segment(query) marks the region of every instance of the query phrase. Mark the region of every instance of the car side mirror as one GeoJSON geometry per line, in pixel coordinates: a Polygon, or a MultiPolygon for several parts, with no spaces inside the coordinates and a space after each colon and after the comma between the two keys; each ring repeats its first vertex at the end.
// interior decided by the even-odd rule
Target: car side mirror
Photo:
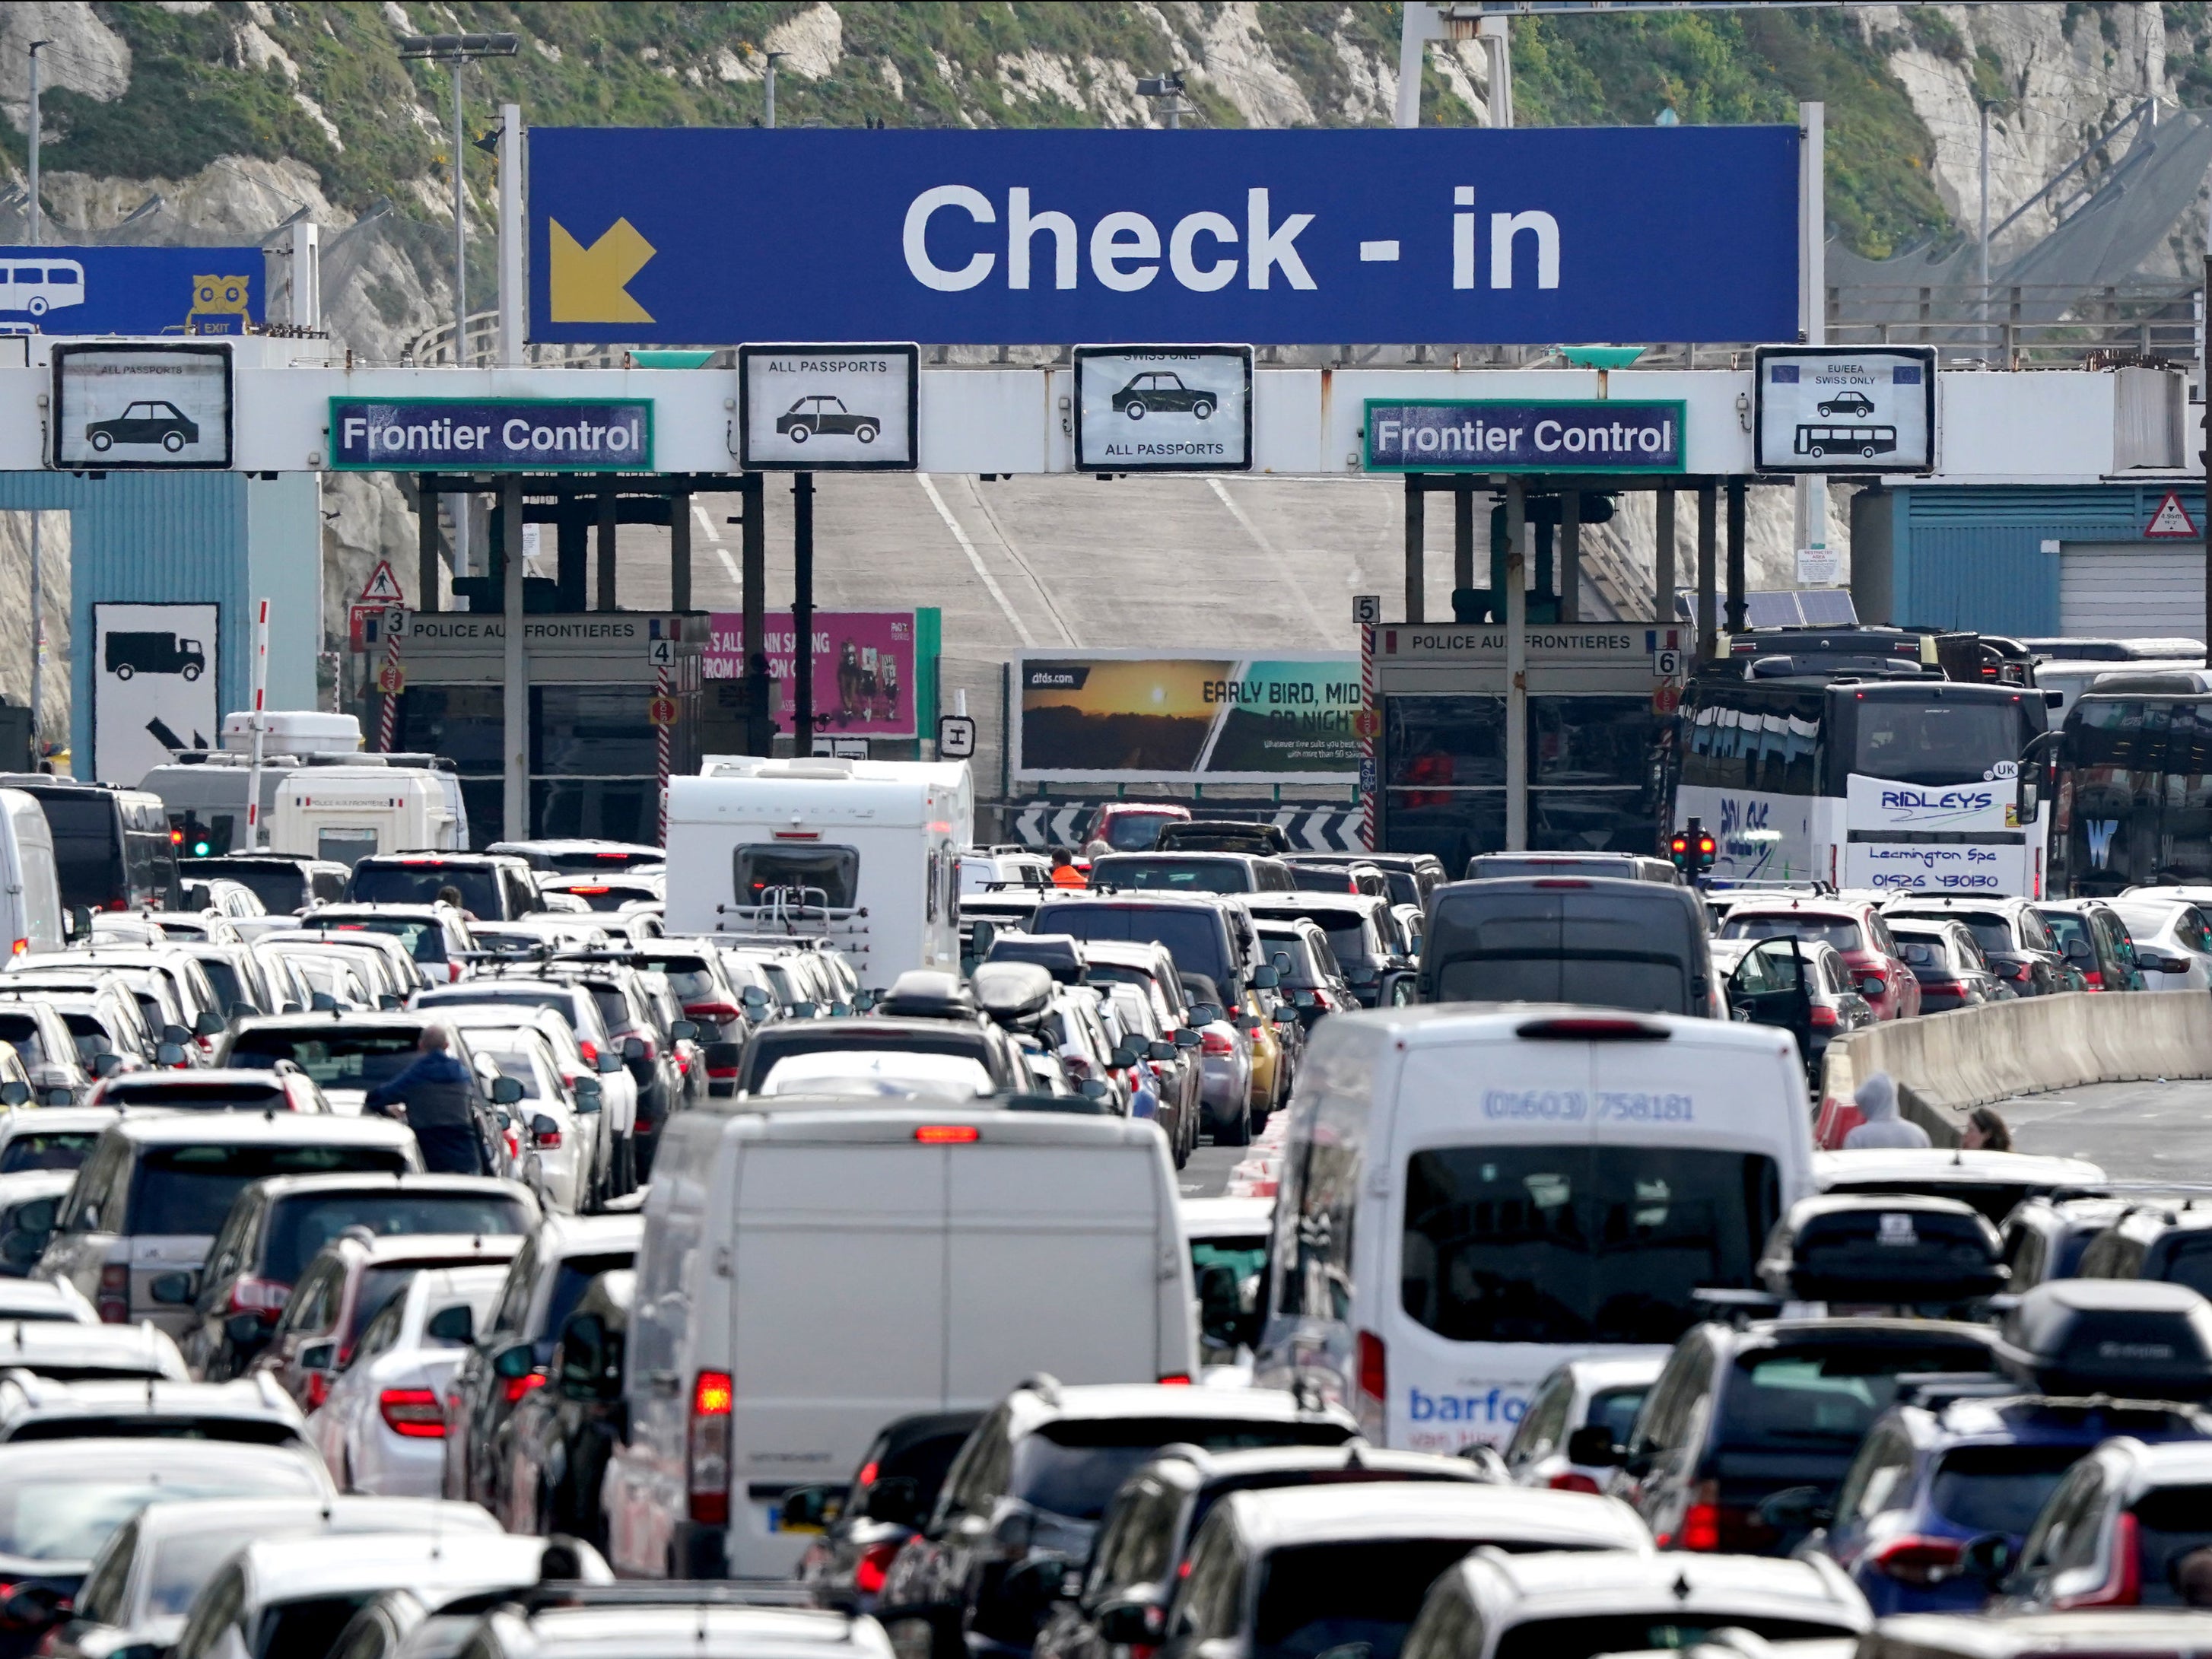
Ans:
{"type": "Polygon", "coordinates": [[[1281,979],[1280,971],[1270,964],[1254,969],[1249,977],[1249,985],[1255,989],[1273,989],[1279,986],[1281,979]]]}
{"type": "Polygon", "coordinates": [[[381,1011],[389,1012],[397,1011],[402,1008],[404,1005],[402,998],[393,993],[382,993],[378,996],[377,1002],[378,1008],[381,1011]]]}
{"type": "Polygon", "coordinates": [[[1767,1498],[1758,1505],[1758,1516],[1769,1528],[1778,1533],[1802,1532],[1828,1524],[1833,1518],[1833,1510],[1825,1500],[1821,1488],[1811,1486],[1790,1486],[1767,1498]]]}
{"type": "Polygon", "coordinates": [[[2063,948],[2064,954],[2069,960],[2087,963],[2094,960],[2094,953],[2087,940],[2075,937],[2067,941],[2063,948]]]}
{"type": "Polygon", "coordinates": [[[1198,1287],[1200,1304],[1200,1329],[1208,1336],[1222,1343],[1234,1343],[1242,1323],[1243,1305],[1235,1268],[1224,1261],[1208,1264],[1200,1273],[1198,1287]]]}
{"type": "Polygon", "coordinates": [[[73,1605],[71,1598],[50,1584],[30,1584],[15,1590],[0,1603],[0,1620],[14,1631],[31,1634],[46,1631],[70,1616],[73,1605]]]}
{"type": "Polygon", "coordinates": [[[217,1035],[225,1029],[224,1017],[212,1010],[204,1010],[195,1019],[192,1029],[194,1036],[204,1037],[217,1035]]]}
{"type": "Polygon", "coordinates": [[[303,1370],[313,1371],[327,1371],[335,1368],[337,1357],[337,1344],[331,1341],[323,1341],[307,1346],[297,1352],[298,1364],[303,1370]]]}
{"type": "Polygon", "coordinates": [[[179,1024],[171,1023],[164,1025],[160,1033],[160,1042],[165,1044],[182,1045],[192,1042],[193,1035],[191,1030],[179,1024]]]}
{"type": "Polygon", "coordinates": [[[1146,1056],[1154,1061],[1169,1061],[1176,1059],[1177,1052],[1173,1043],[1165,1040],[1153,1039],[1147,1042],[1145,1047],[1146,1056]]]}
{"type": "Polygon", "coordinates": [[[155,1066],[165,1068],[184,1067],[187,1061],[186,1049],[181,1045],[173,1042],[165,1042],[156,1046],[155,1059],[155,1066]]]}
{"type": "Polygon", "coordinates": [[[312,1012],[336,1012],[337,1006],[335,997],[328,992],[317,991],[312,994],[310,1006],[312,1012]]]}
{"type": "Polygon", "coordinates": [[[1079,1092],[1086,1097],[1094,1100],[1102,1100],[1108,1097],[1109,1091],[1105,1082],[1097,1079],[1085,1079],[1078,1085],[1079,1092]]]}
{"type": "Polygon", "coordinates": [[[599,1113],[604,1109],[604,1093],[596,1079],[583,1077],[576,1079],[572,1086],[577,1113],[586,1115],[599,1113]]]}
{"type": "Polygon", "coordinates": [[[1574,1429],[1569,1436],[1565,1446],[1565,1454],[1570,1462],[1588,1467],[1620,1467],[1626,1460],[1626,1449],[1615,1443],[1610,1428],[1601,1424],[1590,1424],[1574,1429]]]}
{"type": "Polygon", "coordinates": [[[93,1075],[97,1079],[104,1079],[116,1074],[122,1068],[122,1057],[111,1050],[95,1054],[90,1068],[93,1075]]]}
{"type": "Polygon", "coordinates": [[[1135,1065],[1140,1056],[1135,1044],[1125,1042],[1115,1048],[1109,1058],[1109,1062],[1115,1069],[1126,1069],[1135,1065]]]}
{"type": "Polygon", "coordinates": [[[1234,1023],[1237,1029],[1248,1034],[1258,1030],[1262,1023],[1257,1015],[1247,1012],[1238,1013],[1234,1023]]]}
{"type": "Polygon", "coordinates": [[[602,1051],[596,1062],[596,1068],[601,1074],[611,1074],[623,1069],[623,1061],[622,1056],[611,1053],[602,1051]]]}
{"type": "Polygon", "coordinates": [[[670,1033],[672,1039],[678,1041],[696,1041],[700,1034],[700,1026],[696,1022],[688,1018],[671,1022],[670,1033]]]}
{"type": "Polygon", "coordinates": [[[1007,1573],[1002,1583],[1001,1593],[1005,1600],[1014,1606],[1032,1610],[1040,1616],[1052,1603],[1065,1598],[1071,1563],[1066,1556],[1055,1553],[1044,1553],[1028,1560],[1007,1573]]]}
{"type": "Polygon", "coordinates": [[[1883,981],[1870,975],[1857,980],[1856,988],[1862,995],[1871,998],[1880,996],[1887,988],[1883,981]]]}
{"type": "Polygon", "coordinates": [[[979,919],[972,924],[970,950],[979,960],[988,956],[995,943],[998,934],[997,924],[990,921],[979,919]]]}
{"type": "Polygon", "coordinates": [[[259,1011],[248,1002],[240,1000],[233,1001],[227,1009],[228,1018],[234,1020],[241,1020],[257,1017],[259,1011]]]}
{"type": "Polygon", "coordinates": [[[434,1340],[458,1346],[467,1346],[474,1341],[473,1310],[465,1303],[444,1308],[432,1316],[426,1325],[426,1334],[434,1340]]]}
{"type": "Polygon", "coordinates": [[[1156,1646],[1161,1644],[1165,1626],[1165,1607],[1150,1600],[1130,1598],[1108,1601],[1097,1609],[1094,1620],[1099,1640],[1109,1646],[1156,1646]]]}
{"type": "Polygon", "coordinates": [[[838,1516],[839,1498],[829,1486],[817,1485],[794,1488],[786,1492],[781,1501],[776,1528],[785,1532],[820,1532],[838,1516]]]}
{"type": "Polygon", "coordinates": [[[1279,975],[1286,975],[1290,972],[1292,965],[1291,958],[1287,952],[1280,951],[1273,952],[1270,957],[1270,963],[1279,975]]]}
{"type": "Polygon", "coordinates": [[[2039,759],[2021,764],[2017,778],[2015,802],[2017,821],[2022,825],[2033,824],[2039,811],[2039,781],[2040,763],[2039,759]]]}
{"type": "Polygon", "coordinates": [[[530,1376],[536,1370],[535,1353],[529,1342],[515,1342],[500,1350],[494,1356],[490,1365],[494,1373],[503,1380],[515,1381],[530,1376]]]}
{"type": "Polygon", "coordinates": [[[2017,1561],[2017,1551],[2008,1537],[2002,1534],[1991,1533],[1976,1536],[1965,1545],[1960,1553],[1959,1571],[1961,1576],[1973,1579],[1991,1589],[1996,1588],[2011,1571],[2017,1561]]]}
{"type": "Polygon", "coordinates": [[[496,1105],[513,1105],[523,1098],[523,1091],[519,1080],[511,1077],[501,1076],[491,1081],[489,1092],[491,1102],[496,1105]]]}
{"type": "Polygon", "coordinates": [[[880,1480],[867,1492],[863,1512],[867,1519],[883,1523],[918,1528],[925,1518],[921,1510],[918,1483],[909,1477],[890,1477],[880,1480]]]}
{"type": "Polygon", "coordinates": [[[1176,1030],[1171,1040],[1177,1049],[1187,1049],[1196,1048],[1201,1046],[1201,1038],[1199,1032],[1187,1027],[1176,1030]]]}
{"type": "Polygon", "coordinates": [[[1300,1024],[1300,1018],[1295,1006],[1289,1005],[1278,1006],[1273,1016],[1273,1023],[1279,1026],[1288,1028],[1300,1024]]]}
{"type": "Polygon", "coordinates": [[[174,1306],[189,1304],[197,1297],[196,1274],[187,1272],[171,1272],[155,1275],[149,1283],[148,1292],[151,1300],[158,1305],[174,1306]]]}
{"type": "Polygon", "coordinates": [[[642,1039],[635,1036],[623,1038],[621,1044],[621,1058],[624,1062],[642,1061],[646,1057],[646,1048],[642,1039]]]}
{"type": "Polygon", "coordinates": [[[40,1104],[52,1106],[66,1106],[74,1103],[76,1097],[75,1091],[70,1087],[59,1085],[40,1091],[40,1104]]]}
{"type": "Polygon", "coordinates": [[[0,1083],[0,1105],[14,1108],[27,1104],[31,1098],[31,1091],[27,1084],[14,1080],[0,1083]]]}
{"type": "Polygon", "coordinates": [[[747,986],[740,993],[740,1000],[749,1009],[757,1010],[764,1008],[768,1006],[769,999],[765,990],[759,986],[747,986]]]}

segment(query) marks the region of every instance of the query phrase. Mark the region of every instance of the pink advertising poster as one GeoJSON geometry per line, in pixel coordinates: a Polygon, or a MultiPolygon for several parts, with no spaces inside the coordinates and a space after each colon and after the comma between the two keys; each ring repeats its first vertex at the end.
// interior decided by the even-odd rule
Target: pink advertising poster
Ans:
{"type": "MultiPolygon", "coordinates": [[[[916,736],[915,615],[914,611],[817,611],[813,616],[813,703],[817,732],[833,736],[911,738],[916,736]]],[[[776,684],[777,728],[788,730],[796,638],[792,612],[770,611],[764,617],[764,642],[771,678],[776,684]]],[[[710,615],[711,634],[701,663],[702,678],[730,679],[743,678],[743,617],[738,611],[716,611],[710,615]]]]}

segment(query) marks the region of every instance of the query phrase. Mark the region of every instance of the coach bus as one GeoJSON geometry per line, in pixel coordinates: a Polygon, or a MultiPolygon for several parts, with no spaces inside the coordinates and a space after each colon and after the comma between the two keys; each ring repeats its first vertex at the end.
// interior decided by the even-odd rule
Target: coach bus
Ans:
{"type": "Polygon", "coordinates": [[[2110,676],[2073,702],[2058,740],[2051,854],[2053,890],[2085,896],[2108,896],[2131,885],[2166,883],[2212,884],[2212,675],[2203,670],[2163,669],[2156,672],[2110,676]]]}
{"type": "Polygon", "coordinates": [[[2045,843],[2051,808],[2039,799],[2027,823],[2018,811],[2017,772],[2031,743],[2048,730],[2045,696],[2034,688],[1945,679],[1912,664],[1869,665],[1870,672],[1836,672],[1834,664],[1765,659],[1754,665],[1738,657],[1691,678],[1672,741],[1673,823],[1679,830],[1693,817],[1717,836],[1717,879],[1822,881],[1846,888],[1915,889],[2044,897],[2050,890],[2045,843]]]}

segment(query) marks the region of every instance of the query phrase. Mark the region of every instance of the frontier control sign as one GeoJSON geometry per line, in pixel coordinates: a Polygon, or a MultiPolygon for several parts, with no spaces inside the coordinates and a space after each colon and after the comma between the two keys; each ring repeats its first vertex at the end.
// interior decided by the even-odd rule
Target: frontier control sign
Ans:
{"type": "Polygon", "coordinates": [[[651,471],[653,465],[653,404],[649,399],[572,400],[333,398],[330,401],[329,431],[332,468],[338,470],[516,471],[651,471]]]}
{"type": "Polygon", "coordinates": [[[1589,473],[1616,472],[1676,473],[1684,469],[1684,404],[1679,401],[1370,401],[1365,404],[1364,459],[1370,471],[1417,471],[1486,469],[1498,471],[1589,473]]]}

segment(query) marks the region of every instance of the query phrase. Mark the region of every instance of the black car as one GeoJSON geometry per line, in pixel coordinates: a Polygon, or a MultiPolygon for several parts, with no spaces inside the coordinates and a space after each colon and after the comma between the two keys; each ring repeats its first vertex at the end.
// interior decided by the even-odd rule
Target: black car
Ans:
{"type": "Polygon", "coordinates": [[[1256,922],[1301,918],[1315,922],[1326,935],[1334,957],[1359,1006],[1365,1007],[1403,1006],[1414,1000],[1416,962],[1400,948],[1387,897],[1354,893],[1300,892],[1293,895],[1261,894],[1248,896],[1247,906],[1256,922]]]}
{"type": "Polygon", "coordinates": [[[567,980],[588,992],[636,1085],[638,1100],[635,1127],[628,1150],[635,1169],[623,1172],[628,1188],[648,1181],[659,1131],[687,1094],[688,1073],[678,1060],[678,1042],[692,1041],[698,1035],[696,1021],[677,1021],[665,1024],[653,998],[633,969],[610,964],[580,970],[556,961],[547,969],[547,976],[567,980]]]}
{"type": "Polygon", "coordinates": [[[850,412],[841,398],[832,395],[810,395],[799,398],[787,412],[776,418],[775,431],[795,443],[804,443],[815,434],[849,435],[864,444],[872,442],[880,432],[880,422],[877,416],[850,412]]]}
{"type": "Polygon", "coordinates": [[[2003,1218],[2004,1260],[2010,1273],[2008,1290],[2020,1294],[2045,1281],[2076,1277],[2086,1249],[2115,1222],[2129,1213],[2136,1200],[2118,1198],[2038,1194],[2025,1198],[2003,1218]]]}
{"type": "Polygon", "coordinates": [[[1217,406],[1217,396],[1211,392],[1187,387],[1177,374],[1169,371],[1139,373],[1109,398],[1111,409],[1133,421],[1143,419],[1148,412],[1187,412],[1200,421],[1209,418],[1217,406]]]}
{"type": "Polygon", "coordinates": [[[523,1234],[536,1226],[538,1206],[526,1188],[491,1177],[423,1174],[273,1176],[241,1190],[207,1253],[189,1326],[179,1340],[193,1371],[215,1382],[241,1376],[267,1343],[301,1273],[327,1241],[356,1227],[375,1234],[523,1234]]]}
{"type": "Polygon", "coordinates": [[[170,453],[179,453],[187,444],[199,441],[200,428],[172,403],[165,400],[142,400],[130,404],[121,416],[87,424],[85,437],[94,450],[104,453],[116,445],[159,445],[170,453]]]}
{"type": "Polygon", "coordinates": [[[511,1531],[542,1536],[562,1534],[582,1540],[604,1551],[608,1544],[599,1490],[613,1449],[627,1419],[623,1401],[627,1331],[635,1291],[635,1273],[625,1267],[593,1277],[562,1326],[551,1355],[547,1385],[527,1391],[515,1407],[507,1429],[507,1524],[511,1531]]]}
{"type": "Polygon", "coordinates": [[[2124,991],[2146,989],[2143,975],[2136,963],[2133,941],[2125,922],[2112,907],[2093,898],[2036,907],[2038,911],[2069,963],[2082,975],[2091,991],[2124,991]]]}
{"type": "Polygon", "coordinates": [[[872,1613],[892,1560],[921,1526],[938,1501],[944,1480],[961,1447],[983,1417],[980,1411],[916,1413],[896,1419],[878,1433],[866,1449],[852,1480],[842,1492],[825,1486],[798,1488],[785,1495],[780,1523],[787,1530],[822,1528],[800,1562],[797,1575],[821,1605],[855,1613],[872,1613]]]}
{"type": "Polygon", "coordinates": [[[2023,899],[1996,897],[1973,901],[1945,895],[1909,894],[1893,898],[1883,906],[1886,921],[1955,921],[1964,926],[1981,949],[1993,973],[2019,997],[2042,995],[2082,988],[2081,981],[2070,975],[2066,959],[2039,912],[2023,899]]]}
{"type": "Polygon", "coordinates": [[[1844,392],[1816,404],[1816,411],[1822,418],[1832,418],[1840,416],[1866,417],[1874,414],[1875,406],[1864,394],[1856,392],[1844,392]]]}
{"type": "Polygon", "coordinates": [[[1747,1554],[1785,1555],[1808,1529],[1816,1510],[1830,1505],[1868,1428],[1894,1400],[1900,1375],[1920,1373],[1994,1374],[1997,1370],[1996,1333],[1990,1327],[1938,1320],[1844,1317],[1696,1325],[1680,1339],[1639,1411],[1625,1448],[1601,1444],[1611,1434],[1603,1425],[1576,1431],[1568,1443],[1573,1462],[1619,1465],[1611,1489],[1642,1513],[1661,1548],[1747,1554]]]}

